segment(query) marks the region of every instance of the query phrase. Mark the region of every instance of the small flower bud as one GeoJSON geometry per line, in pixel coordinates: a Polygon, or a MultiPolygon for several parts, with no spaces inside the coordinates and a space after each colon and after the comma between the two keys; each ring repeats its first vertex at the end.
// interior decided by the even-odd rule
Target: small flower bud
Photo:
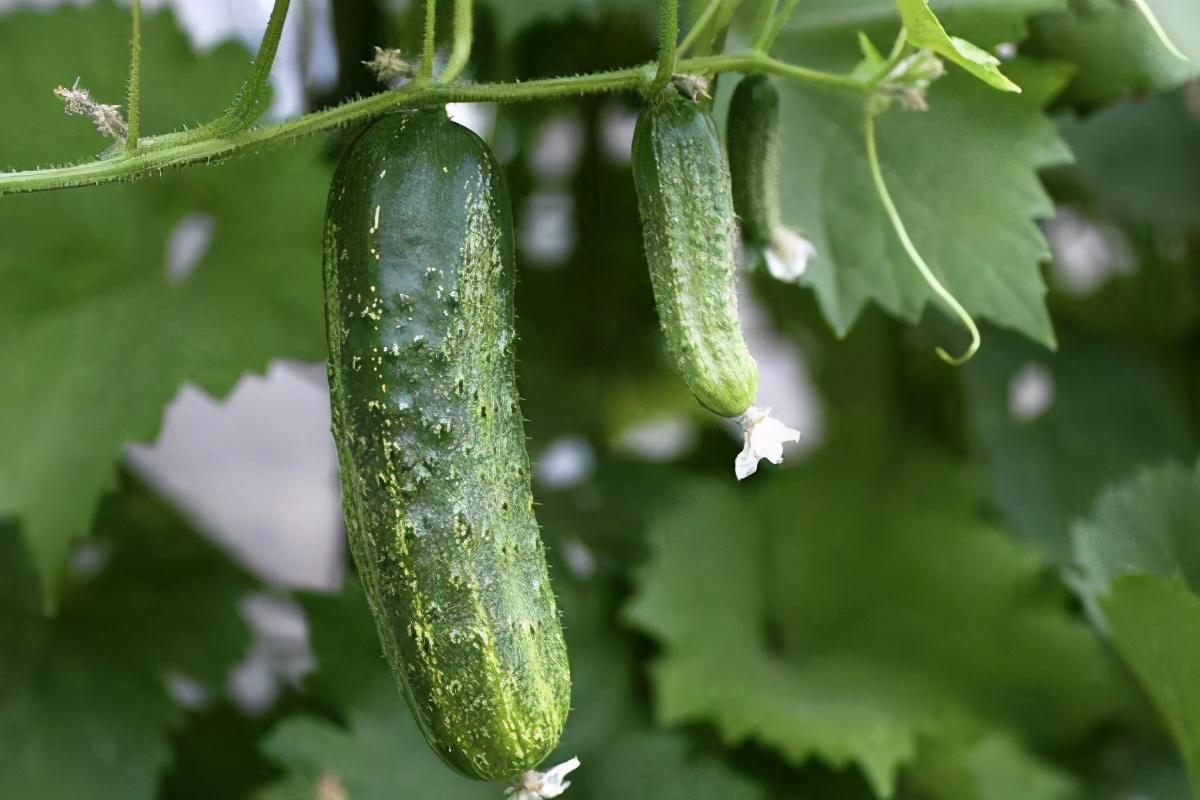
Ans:
{"type": "Polygon", "coordinates": [[[927,110],[926,94],[930,85],[945,73],[944,65],[940,58],[929,50],[920,50],[899,62],[888,75],[880,86],[883,92],[898,99],[907,109],[922,111],[927,110]]]}

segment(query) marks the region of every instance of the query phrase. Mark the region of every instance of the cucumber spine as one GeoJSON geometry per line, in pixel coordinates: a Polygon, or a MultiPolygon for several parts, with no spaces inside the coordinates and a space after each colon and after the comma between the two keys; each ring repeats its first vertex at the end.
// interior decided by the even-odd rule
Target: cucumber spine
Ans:
{"type": "Polygon", "coordinates": [[[483,141],[438,110],[389,115],[370,125],[343,154],[331,184],[325,236],[325,292],[333,432],[337,444],[349,542],[377,626],[386,659],[428,743],[448,765],[470,778],[509,781],[536,766],[555,748],[569,709],[570,681],[566,651],[536,520],[515,377],[513,313],[514,274],[511,213],[502,172],[483,141]]]}

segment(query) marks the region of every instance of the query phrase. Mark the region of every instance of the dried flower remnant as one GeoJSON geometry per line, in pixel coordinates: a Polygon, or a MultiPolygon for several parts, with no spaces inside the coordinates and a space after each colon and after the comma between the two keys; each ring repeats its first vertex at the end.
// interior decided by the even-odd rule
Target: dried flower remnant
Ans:
{"type": "Polygon", "coordinates": [[[120,111],[120,106],[100,103],[95,100],[87,89],[79,86],[79,77],[70,88],[59,86],[54,89],[54,94],[64,101],[66,114],[90,117],[98,132],[105,136],[123,142],[128,132],[128,125],[120,111]]]}
{"type": "Polygon", "coordinates": [[[374,57],[369,61],[363,62],[375,75],[380,82],[394,88],[414,76],[417,72],[417,66],[402,57],[400,50],[375,47],[374,57]]]}
{"type": "Polygon", "coordinates": [[[711,82],[705,76],[686,74],[677,74],[672,76],[673,84],[694,102],[711,99],[711,82]]]}

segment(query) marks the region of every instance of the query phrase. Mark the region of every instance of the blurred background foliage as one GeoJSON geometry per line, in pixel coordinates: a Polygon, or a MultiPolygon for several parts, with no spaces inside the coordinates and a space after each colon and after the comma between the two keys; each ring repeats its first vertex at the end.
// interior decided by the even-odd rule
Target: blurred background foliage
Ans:
{"type": "MultiPolygon", "coordinates": [[[[570,647],[575,697],[559,756],[580,755],[570,797],[975,800],[1183,800],[1200,787],[1200,475],[1195,466],[1200,394],[1200,8],[1186,0],[1150,0],[1191,63],[1167,56],[1126,0],[963,0],[933,4],[951,31],[1005,52],[1026,96],[1002,97],[953,74],[933,88],[928,114],[894,112],[881,122],[884,164],[917,243],[967,305],[989,323],[979,358],[959,371],[937,362],[930,347],[959,334],[927,302],[870,190],[853,117],[840,96],[791,89],[785,94],[785,215],[822,253],[800,288],[747,272],[742,313],[764,372],[764,402],[790,411],[806,438],[786,465],[734,484],[732,433],[698,411],[661,352],[627,156],[638,96],[613,95],[455,111],[487,135],[506,168],[519,236],[520,378],[543,527],[570,647]]],[[[250,532],[234,543],[127,445],[159,438],[165,409],[185,384],[219,400],[278,362],[323,359],[319,245],[326,180],[346,132],[239,160],[126,185],[0,199],[0,798],[342,800],[499,797],[500,789],[455,777],[426,749],[387,673],[353,574],[306,591],[261,565],[281,556],[250,532]]],[[[79,77],[102,100],[122,97],[129,12],[107,2],[37,10],[0,2],[0,168],[73,161],[100,148],[86,122],[66,119],[49,89],[79,77]]],[[[503,80],[596,71],[646,61],[654,54],[654,4],[620,0],[493,0],[478,3],[473,78],[503,80]]],[[[248,51],[234,41],[197,44],[165,9],[147,16],[143,128],[154,131],[200,122],[220,110],[240,82],[248,51]]],[[[289,27],[326,19],[332,70],[313,80],[311,39],[300,37],[297,111],[375,90],[363,63],[376,44],[416,51],[419,7],[369,0],[299,3],[289,27]]],[[[782,56],[819,67],[849,66],[859,29],[883,45],[898,25],[888,0],[803,0],[778,45],[782,56]]],[[[255,505],[285,549],[304,497],[255,505]]],[[[207,498],[209,509],[239,502],[229,487],[207,498]]],[[[321,492],[335,491],[328,460],[318,461],[321,492]]],[[[715,92],[718,115],[735,76],[725,76],[715,92]]],[[[329,450],[326,429],[296,429],[329,450]]]]}

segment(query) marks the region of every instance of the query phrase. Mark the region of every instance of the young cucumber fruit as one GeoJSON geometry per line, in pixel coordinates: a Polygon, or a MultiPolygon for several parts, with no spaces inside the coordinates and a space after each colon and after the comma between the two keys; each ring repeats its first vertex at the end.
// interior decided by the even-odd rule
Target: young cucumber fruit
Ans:
{"type": "Polygon", "coordinates": [[[758,368],[745,346],[738,317],[734,280],[736,232],[729,172],[716,128],[709,114],[670,86],[660,97],[652,99],[639,118],[634,134],[632,163],[653,290],[668,349],[689,388],[702,405],[720,416],[737,417],[754,403],[757,392],[758,368]]]}
{"type": "Polygon", "coordinates": [[[780,160],[779,116],[780,94],[766,75],[753,75],[742,79],[736,86],[729,106],[727,120],[727,138],[734,210],[740,220],[743,239],[749,244],[762,246],[768,244],[781,224],[778,181],[780,160]]]}
{"type": "Polygon", "coordinates": [[[501,170],[483,141],[439,110],[392,115],[375,122],[346,150],[333,177],[327,212],[324,269],[333,433],[337,444],[349,540],[387,661],[429,744],[449,766],[476,780],[507,780],[533,768],[555,748],[569,709],[570,683],[566,650],[535,515],[514,370],[514,273],[511,211],[501,170]]]}

